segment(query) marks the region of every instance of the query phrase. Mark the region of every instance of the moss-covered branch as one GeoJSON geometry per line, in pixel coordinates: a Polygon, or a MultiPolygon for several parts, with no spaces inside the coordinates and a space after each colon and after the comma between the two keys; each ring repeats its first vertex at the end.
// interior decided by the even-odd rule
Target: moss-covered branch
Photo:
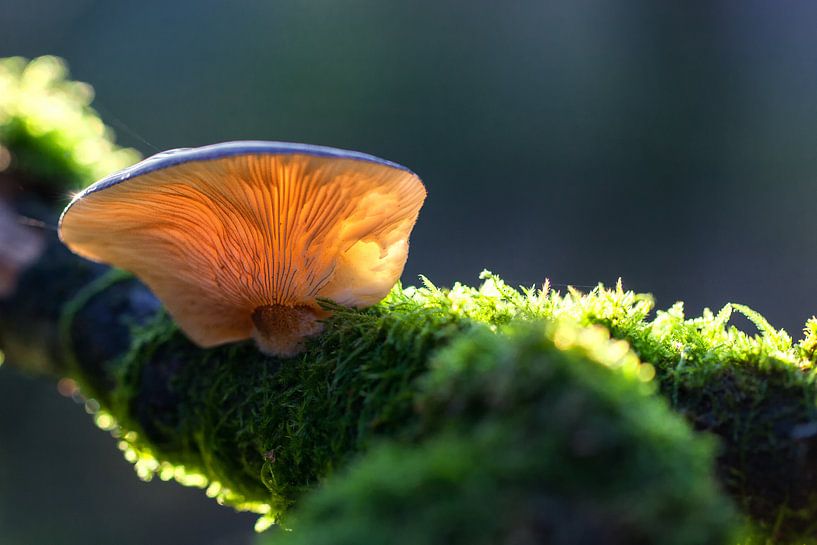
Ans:
{"type": "MultiPolygon", "coordinates": [[[[157,475],[207,487],[209,493],[230,504],[272,515],[283,512],[305,492],[381,440],[414,440],[423,424],[416,406],[422,377],[435,351],[473,330],[493,329],[498,339],[510,324],[545,319],[554,322],[606,326],[615,338],[627,340],[643,360],[654,364],[638,367],[644,378],[655,373],[661,394],[697,428],[716,432],[724,442],[718,472],[733,496],[758,525],[780,535],[812,535],[814,456],[810,431],[815,411],[812,367],[813,335],[798,344],[743,307],[737,307],[757,322],[763,333],[753,337],[728,325],[732,307],[694,319],[685,319],[679,305],[650,319],[652,304],[649,297],[600,287],[588,294],[513,290],[489,274],[479,290],[460,285],[449,291],[430,286],[396,291],[382,304],[362,312],[335,307],[325,335],[313,342],[306,354],[293,360],[279,361],[261,356],[250,342],[204,351],[192,346],[163,313],[135,331],[133,348],[127,349],[127,336],[113,335],[126,341],[109,353],[124,352],[104,366],[83,364],[74,371],[106,409],[96,417],[102,426],[114,430],[143,479],[157,475]]],[[[129,308],[106,303],[139,290],[133,279],[117,283],[105,278],[78,296],[67,325],[73,343],[93,344],[96,336],[108,336],[102,324],[115,316],[128,322],[129,308]]],[[[616,345],[624,357],[627,344],[616,345]]]]}
{"type": "Polygon", "coordinates": [[[549,290],[520,293],[489,274],[479,290],[458,285],[450,291],[429,287],[396,291],[379,306],[362,312],[336,309],[325,333],[304,356],[283,363],[260,356],[249,343],[207,351],[196,350],[165,317],[140,332],[136,348],[124,359],[111,408],[126,428],[137,432],[126,437],[130,456],[145,477],[154,472],[197,482],[218,482],[209,490],[224,500],[275,512],[288,506],[304,492],[381,437],[398,438],[415,432],[417,383],[434,351],[478,326],[502,330],[516,321],[546,320],[607,327],[614,337],[628,341],[642,360],[653,364],[639,368],[646,375],[655,372],[659,390],[674,407],[699,429],[717,433],[724,448],[718,459],[719,475],[733,496],[758,525],[778,535],[810,536],[815,503],[813,433],[815,394],[811,360],[813,335],[798,344],[743,307],[735,307],[757,321],[763,334],[752,336],[727,324],[734,307],[686,320],[679,305],[650,319],[650,297],[601,287],[586,295],[573,292],[563,295],[549,290]]]}
{"type": "MultiPolygon", "coordinates": [[[[429,543],[492,543],[520,532],[566,544],[592,526],[588,539],[604,535],[607,543],[666,542],[666,524],[672,521],[676,543],[723,543],[736,523],[728,503],[718,494],[711,476],[712,449],[709,441],[695,436],[652,392],[653,366],[640,363],[623,342],[610,340],[604,328],[580,328],[573,319],[555,319],[561,326],[547,326],[535,318],[553,310],[556,294],[507,299],[511,291],[493,276],[478,291],[460,285],[450,292],[428,285],[419,289],[396,289],[383,303],[361,312],[334,306],[324,335],[312,342],[303,356],[283,361],[262,356],[250,342],[204,351],[194,347],[161,312],[149,324],[134,328],[133,346],[106,366],[73,368],[86,393],[104,402],[96,422],[119,437],[126,455],[144,479],[155,475],[204,488],[222,502],[264,514],[264,521],[276,520],[325,479],[357,460],[366,483],[386,476],[378,469],[402,451],[408,463],[395,471],[420,471],[408,482],[424,482],[426,470],[454,471],[442,486],[433,475],[428,487],[411,485],[396,494],[412,495],[407,505],[424,505],[431,524],[415,526],[415,536],[429,543]],[[481,518],[484,510],[495,511],[490,533],[472,524],[456,535],[447,530],[481,518]],[[635,510],[632,506],[634,488],[652,498],[635,510]],[[445,502],[427,495],[440,485],[445,502]],[[545,502],[525,514],[529,502],[545,502]],[[567,516],[573,529],[556,523],[567,516]]],[[[68,340],[101,335],[100,329],[76,331],[81,309],[97,307],[119,286],[103,276],[93,288],[79,293],[65,324],[68,340]]],[[[363,486],[351,505],[384,505],[363,486]]],[[[357,526],[340,511],[337,523],[365,533],[378,526],[357,526]]],[[[311,536],[308,511],[302,517],[303,536],[311,536]]],[[[405,517],[410,511],[391,511],[391,517],[405,517]]],[[[383,481],[387,487],[404,481],[383,481]]],[[[339,539],[334,531],[324,538],[339,539]]]]}

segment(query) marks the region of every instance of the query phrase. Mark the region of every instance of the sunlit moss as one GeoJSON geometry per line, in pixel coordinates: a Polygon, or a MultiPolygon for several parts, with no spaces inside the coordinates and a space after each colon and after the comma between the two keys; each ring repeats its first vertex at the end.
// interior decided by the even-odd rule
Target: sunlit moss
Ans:
{"type": "Polygon", "coordinates": [[[57,190],[77,189],[137,161],[140,155],[135,150],[116,146],[113,141],[113,134],[90,106],[94,92],[88,84],[69,80],[65,62],[55,56],[45,56],[28,61],[20,57],[0,59],[0,167],[0,171],[9,169],[13,172],[42,184],[47,183],[57,190]]]}
{"type": "Polygon", "coordinates": [[[554,325],[534,322],[511,326],[501,339],[481,328],[464,335],[432,359],[429,372],[420,379],[417,400],[422,425],[413,441],[383,441],[297,507],[291,532],[273,534],[258,542],[270,544],[355,545],[362,543],[472,545],[505,543],[724,544],[734,537],[735,517],[731,507],[718,492],[713,480],[711,438],[695,437],[687,425],[658,398],[640,372],[638,358],[599,328],[578,328],[572,323],[554,325]]]}
{"type": "Polygon", "coordinates": [[[165,315],[134,333],[134,346],[117,366],[116,390],[106,394],[128,457],[144,479],[156,475],[208,487],[209,494],[223,503],[264,514],[262,526],[280,518],[304,495],[381,440],[399,440],[414,436],[420,424],[416,410],[419,379],[426,376],[433,354],[474,329],[486,329],[501,343],[515,323],[539,320],[575,324],[580,329],[562,329],[551,339],[556,350],[569,350],[578,339],[596,339],[592,358],[619,357],[618,373],[660,393],[695,426],[717,432],[724,443],[718,466],[721,480],[761,532],[779,536],[808,536],[817,510],[817,488],[809,486],[811,474],[792,474],[790,468],[799,463],[788,434],[794,425],[817,419],[817,389],[813,382],[815,324],[810,320],[805,340],[795,343],[787,333],[770,327],[759,315],[740,305],[728,305],[716,313],[706,310],[700,317],[686,318],[681,303],[655,313],[650,296],[601,286],[587,293],[511,288],[488,272],[477,289],[460,284],[443,290],[426,281],[422,288],[396,288],[381,304],[366,310],[335,308],[324,335],[310,343],[306,354],[285,362],[260,355],[251,343],[239,343],[204,351],[195,348],[165,315]],[[729,323],[736,311],[751,319],[759,333],[745,333],[729,323]]]}

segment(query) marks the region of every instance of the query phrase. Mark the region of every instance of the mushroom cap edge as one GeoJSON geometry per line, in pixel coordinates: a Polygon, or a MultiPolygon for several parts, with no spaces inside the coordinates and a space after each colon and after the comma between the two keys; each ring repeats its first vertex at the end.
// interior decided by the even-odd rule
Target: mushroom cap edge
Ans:
{"type": "Polygon", "coordinates": [[[76,202],[92,194],[106,189],[133,178],[188,162],[217,160],[222,158],[245,155],[293,155],[298,154],[329,158],[348,159],[378,164],[404,171],[420,179],[418,175],[403,165],[365,153],[326,146],[275,141],[246,140],[248,141],[230,141],[193,148],[177,148],[155,154],[131,166],[116,172],[92,184],[76,194],[62,212],[58,224],[58,234],[62,241],[61,227],[65,216],[76,202]]]}

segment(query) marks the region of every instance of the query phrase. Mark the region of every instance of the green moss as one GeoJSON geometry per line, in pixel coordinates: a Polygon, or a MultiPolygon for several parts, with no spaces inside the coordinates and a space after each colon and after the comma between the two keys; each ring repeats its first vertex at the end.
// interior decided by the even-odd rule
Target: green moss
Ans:
{"type": "Polygon", "coordinates": [[[441,291],[426,298],[397,290],[381,304],[364,312],[336,307],[324,333],[303,356],[285,362],[262,356],[250,342],[203,351],[193,347],[164,316],[136,335],[137,343],[120,367],[122,374],[111,410],[127,431],[121,432],[142,476],[178,477],[177,468],[183,467],[182,480],[212,485],[211,492],[227,502],[275,516],[357,452],[365,450],[373,437],[401,435],[411,420],[415,379],[426,369],[429,353],[474,324],[440,305],[441,291]]]}
{"type": "MultiPolygon", "coordinates": [[[[624,353],[630,345],[641,360],[652,364],[638,366],[639,374],[656,376],[656,389],[697,428],[717,432],[724,447],[717,461],[719,477],[762,534],[794,542],[814,533],[811,523],[817,510],[817,469],[809,454],[809,423],[816,417],[812,326],[805,340],[795,344],[785,332],[773,329],[751,310],[736,305],[687,320],[680,304],[654,314],[650,296],[600,286],[586,295],[570,290],[565,295],[549,290],[514,290],[487,272],[479,289],[458,285],[444,291],[428,283],[422,288],[395,289],[383,303],[364,311],[336,308],[323,333],[301,357],[282,361],[260,355],[250,342],[201,351],[190,344],[166,316],[136,333],[134,349],[118,364],[119,374],[109,411],[122,427],[113,429],[122,439],[122,448],[144,478],[155,476],[204,487],[221,502],[267,514],[266,522],[277,519],[305,494],[383,439],[410,441],[429,425],[415,407],[420,386],[438,375],[426,375],[432,355],[469,331],[482,328],[503,339],[514,322],[543,319],[580,326],[603,325],[620,343],[612,345],[624,353]],[[748,334],[728,324],[733,312],[741,312],[756,323],[760,333],[748,334]],[[805,440],[791,440],[799,433],[805,440]]],[[[478,370],[468,368],[451,373],[471,382],[478,370]]],[[[105,427],[114,427],[109,413],[102,414],[105,427]]],[[[454,378],[440,383],[440,391],[456,382],[454,378]]]]}
{"type": "Polygon", "coordinates": [[[434,358],[430,371],[422,379],[418,399],[423,426],[417,442],[388,441],[376,447],[310,497],[296,510],[294,531],[270,536],[269,544],[441,544],[552,543],[556,544],[639,543],[686,544],[728,543],[732,537],[736,518],[729,503],[719,494],[712,477],[713,440],[693,434],[685,422],[654,396],[643,365],[602,330],[578,329],[571,323],[557,327],[535,323],[514,326],[503,338],[479,329],[462,337],[434,358]]]}
{"type": "Polygon", "coordinates": [[[95,111],[90,106],[94,90],[87,84],[69,80],[65,62],[55,57],[45,56],[31,61],[18,57],[0,59],[0,171],[10,167],[13,174],[48,185],[57,190],[81,188],[96,180],[137,161],[140,155],[134,150],[121,148],[114,144],[112,131],[104,125],[95,111]]]}

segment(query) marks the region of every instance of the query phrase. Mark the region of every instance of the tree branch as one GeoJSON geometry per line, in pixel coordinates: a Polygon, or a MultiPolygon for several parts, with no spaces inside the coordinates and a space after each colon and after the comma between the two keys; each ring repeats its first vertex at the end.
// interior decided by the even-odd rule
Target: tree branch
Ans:
{"type": "MultiPolygon", "coordinates": [[[[751,337],[727,326],[730,311],[686,321],[677,307],[650,320],[651,300],[626,291],[598,289],[588,294],[518,293],[490,275],[481,291],[459,286],[448,292],[430,286],[421,290],[395,291],[384,303],[363,312],[334,307],[324,335],[312,342],[304,356],[283,361],[261,355],[249,341],[205,351],[195,347],[180,333],[149,291],[135,279],[68,254],[52,233],[41,259],[22,274],[16,293],[0,302],[0,344],[9,360],[35,370],[76,376],[86,395],[96,398],[120,426],[113,429],[142,477],[157,475],[202,487],[224,502],[274,517],[286,512],[303,494],[383,440],[416,442],[431,437],[416,406],[419,378],[425,375],[435,354],[470,331],[488,326],[503,329],[516,320],[565,320],[585,326],[599,324],[630,343],[642,360],[653,363],[661,394],[698,429],[716,433],[722,440],[717,472],[728,491],[757,527],[783,541],[814,535],[813,514],[817,511],[816,400],[811,363],[802,347],[769,327],[762,336],[751,337]]],[[[113,425],[103,417],[103,428],[113,425]]]]}

